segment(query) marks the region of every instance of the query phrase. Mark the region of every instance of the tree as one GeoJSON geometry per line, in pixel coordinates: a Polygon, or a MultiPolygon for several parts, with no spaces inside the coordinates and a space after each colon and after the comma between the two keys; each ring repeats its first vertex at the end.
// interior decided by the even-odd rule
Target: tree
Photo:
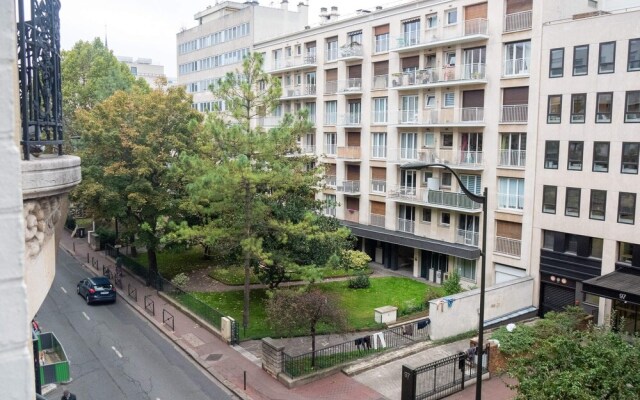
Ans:
{"type": "Polygon", "coordinates": [[[149,267],[148,284],[157,276],[157,265],[156,252],[160,248],[167,221],[173,218],[180,218],[178,205],[186,194],[185,187],[187,181],[179,162],[180,157],[197,154],[200,148],[201,114],[191,108],[191,99],[182,88],[171,88],[166,91],[159,89],[151,91],[134,89],[130,92],[120,91],[88,110],[80,110],[77,115],[79,127],[83,130],[81,152],[83,163],[83,180],[74,194],[75,200],[81,204],[95,217],[106,219],[119,218],[129,230],[136,232],[136,238],[148,251],[149,267]]]}
{"type": "Polygon", "coordinates": [[[637,372],[640,367],[640,343],[637,337],[627,337],[613,330],[611,325],[597,326],[585,323],[586,314],[576,306],[561,313],[550,312],[546,314],[544,319],[532,326],[520,325],[510,333],[504,327],[492,336],[500,341],[500,351],[508,356],[507,371],[519,381],[516,387],[519,399],[633,399],[640,398],[640,376],[637,372]]]}
{"type": "Polygon", "coordinates": [[[275,291],[267,301],[266,309],[268,321],[277,332],[283,332],[289,335],[302,330],[311,336],[312,348],[311,366],[315,367],[316,336],[319,323],[334,327],[339,331],[344,330],[346,326],[346,317],[335,295],[323,292],[317,288],[311,287],[301,291],[291,290],[283,290],[275,291]]]}

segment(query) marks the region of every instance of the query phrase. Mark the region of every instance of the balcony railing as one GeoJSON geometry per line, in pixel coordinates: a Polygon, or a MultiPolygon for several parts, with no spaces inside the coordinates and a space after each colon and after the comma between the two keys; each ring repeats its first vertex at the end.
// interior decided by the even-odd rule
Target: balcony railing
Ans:
{"type": "Polygon", "coordinates": [[[294,69],[304,67],[311,67],[316,65],[316,58],[315,54],[308,54],[303,57],[297,57],[293,59],[281,60],[273,60],[272,68],[269,72],[273,73],[280,70],[294,69]]]}
{"type": "Polygon", "coordinates": [[[399,115],[399,124],[414,125],[432,125],[461,124],[459,125],[484,123],[484,107],[469,107],[459,109],[449,108],[435,109],[417,110],[400,110],[399,115]]]}
{"type": "Polygon", "coordinates": [[[463,244],[471,246],[478,246],[479,240],[479,234],[478,232],[460,229],[456,230],[456,243],[463,244]]]}
{"type": "Polygon", "coordinates": [[[463,41],[464,37],[479,35],[488,35],[488,29],[489,25],[487,20],[483,18],[479,18],[465,21],[454,25],[445,26],[441,26],[435,29],[429,29],[424,32],[414,31],[407,32],[396,39],[394,51],[409,47],[419,47],[420,45],[427,47],[433,43],[440,43],[448,41],[463,41]]]}
{"type": "Polygon", "coordinates": [[[532,11],[528,9],[528,11],[506,14],[504,20],[504,32],[511,32],[531,29],[532,25],[532,11]]]}
{"type": "Polygon", "coordinates": [[[392,87],[405,87],[426,86],[433,85],[444,82],[450,83],[458,81],[458,82],[482,80],[486,77],[485,63],[474,63],[472,64],[463,64],[458,71],[455,66],[447,66],[440,68],[430,68],[397,74],[393,74],[392,87]]]}
{"type": "Polygon", "coordinates": [[[385,194],[386,192],[386,180],[375,180],[375,179],[370,181],[371,186],[371,193],[376,194],[385,194]]]}
{"type": "Polygon", "coordinates": [[[341,121],[343,126],[357,126],[361,125],[361,113],[357,112],[351,112],[353,113],[348,113],[341,116],[341,121]]]}
{"type": "Polygon", "coordinates": [[[388,122],[388,112],[385,110],[381,110],[377,111],[373,111],[372,114],[372,124],[387,124],[388,122]]]}
{"type": "Polygon", "coordinates": [[[337,187],[337,191],[340,192],[352,194],[360,193],[360,181],[358,180],[347,180],[342,182],[338,182],[337,187]]]}
{"type": "Polygon", "coordinates": [[[419,160],[430,163],[441,163],[448,164],[452,166],[461,166],[476,167],[484,165],[483,152],[481,151],[473,151],[453,150],[439,149],[441,150],[429,149],[421,149],[419,152],[419,160]]]}
{"type": "Polygon", "coordinates": [[[373,77],[372,82],[372,90],[384,89],[388,88],[389,84],[389,76],[387,75],[377,75],[373,77]]]}
{"type": "Polygon", "coordinates": [[[373,214],[372,212],[370,215],[370,225],[379,227],[384,228],[385,226],[385,215],[373,214]]]}
{"type": "Polygon", "coordinates": [[[510,194],[498,193],[498,208],[518,211],[522,211],[524,207],[524,196],[522,195],[510,194]]]}
{"type": "Polygon", "coordinates": [[[372,148],[371,154],[371,158],[386,158],[387,156],[387,150],[386,146],[379,146],[373,145],[372,148]]]}
{"type": "Polygon", "coordinates": [[[361,147],[359,146],[342,146],[337,148],[337,156],[338,158],[347,159],[360,159],[361,157],[361,147]]]}
{"type": "Polygon", "coordinates": [[[503,123],[526,123],[528,120],[528,104],[521,104],[519,105],[503,105],[501,111],[501,117],[500,121],[503,123]]]}
{"type": "Polygon", "coordinates": [[[530,58],[519,58],[517,59],[504,60],[503,76],[507,77],[512,76],[525,76],[529,75],[530,58]]]}
{"type": "Polygon", "coordinates": [[[326,50],[325,57],[325,61],[329,62],[336,61],[338,58],[338,48],[336,47],[329,49],[326,50]]]}
{"type": "Polygon", "coordinates": [[[339,81],[338,86],[338,93],[362,92],[362,78],[351,78],[343,81],[339,81]]]}
{"type": "Polygon", "coordinates": [[[388,148],[387,159],[390,160],[400,162],[412,160],[418,160],[418,149],[413,147],[409,148],[388,148]]]}
{"type": "Polygon", "coordinates": [[[521,240],[503,237],[495,236],[495,252],[505,254],[512,256],[520,257],[521,253],[521,240]]]}
{"type": "Polygon", "coordinates": [[[325,89],[324,93],[327,94],[336,94],[338,90],[338,81],[326,81],[325,84],[325,89]]]}
{"type": "Polygon", "coordinates": [[[406,219],[398,218],[397,221],[397,230],[402,232],[413,233],[414,233],[415,229],[415,221],[406,219]]]}
{"type": "Polygon", "coordinates": [[[334,207],[325,207],[323,210],[323,214],[327,216],[336,217],[336,208],[334,207]]]}
{"type": "Polygon", "coordinates": [[[522,150],[499,150],[499,159],[498,161],[500,166],[509,167],[513,167],[524,168],[526,164],[526,151],[522,150]]]}
{"type": "Polygon", "coordinates": [[[363,58],[363,48],[361,44],[355,43],[345,45],[341,46],[339,50],[339,59],[363,58]]]}
{"type": "Polygon", "coordinates": [[[421,200],[424,202],[431,205],[441,206],[449,208],[453,208],[469,210],[476,210],[481,208],[481,204],[473,202],[463,193],[451,192],[436,190],[422,189],[420,190],[421,200]]]}
{"type": "Polygon", "coordinates": [[[336,125],[337,123],[337,113],[325,113],[324,116],[324,125],[336,125]]]}
{"type": "Polygon", "coordinates": [[[347,209],[345,213],[345,220],[356,223],[359,223],[359,210],[347,209]]]}
{"type": "Polygon", "coordinates": [[[309,84],[307,85],[302,85],[292,88],[287,88],[284,90],[282,98],[298,97],[307,96],[316,96],[316,85],[309,84]]]}
{"type": "Polygon", "coordinates": [[[303,145],[302,148],[302,152],[303,150],[304,154],[315,154],[316,145],[303,145]]]}
{"type": "Polygon", "coordinates": [[[336,151],[337,145],[333,144],[325,144],[324,147],[324,154],[331,156],[335,156],[336,155],[336,151]]]}
{"type": "Polygon", "coordinates": [[[397,198],[407,200],[418,200],[418,189],[413,186],[400,186],[396,185],[391,187],[388,193],[389,197],[393,198],[397,198]]]}
{"type": "Polygon", "coordinates": [[[267,116],[265,117],[260,117],[258,121],[261,126],[266,127],[274,127],[279,125],[282,121],[283,116],[267,116]]]}
{"type": "Polygon", "coordinates": [[[336,176],[334,175],[325,175],[324,179],[326,186],[335,188],[336,186],[336,176]]]}

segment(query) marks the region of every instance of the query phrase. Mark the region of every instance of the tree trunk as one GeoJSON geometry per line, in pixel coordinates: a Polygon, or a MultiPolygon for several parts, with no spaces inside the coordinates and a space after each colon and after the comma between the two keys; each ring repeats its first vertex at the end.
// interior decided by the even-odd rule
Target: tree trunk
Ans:
{"type": "Polygon", "coordinates": [[[315,354],[316,344],[316,332],[315,325],[316,324],[312,325],[310,330],[312,342],[312,350],[311,363],[311,367],[314,368],[315,366],[316,352],[315,354]]]}
{"type": "Polygon", "coordinates": [[[155,288],[157,288],[158,276],[158,270],[156,252],[154,248],[147,249],[148,259],[148,267],[147,286],[151,285],[155,288]]]}
{"type": "MultiPolygon", "coordinates": [[[[244,289],[243,312],[243,328],[246,330],[249,324],[249,315],[250,291],[251,256],[250,251],[245,251],[244,266],[244,289]]],[[[245,191],[244,207],[245,219],[245,238],[251,238],[251,194],[249,181],[244,181],[245,191]]]]}

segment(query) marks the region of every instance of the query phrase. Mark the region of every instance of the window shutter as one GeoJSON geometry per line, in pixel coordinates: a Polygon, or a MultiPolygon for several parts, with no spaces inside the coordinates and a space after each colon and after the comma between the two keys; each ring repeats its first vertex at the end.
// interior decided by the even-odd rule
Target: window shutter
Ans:
{"type": "Polygon", "coordinates": [[[516,223],[507,221],[496,220],[496,236],[514,239],[521,240],[522,232],[522,226],[520,223],[516,223]]]}
{"type": "Polygon", "coordinates": [[[385,215],[385,211],[386,207],[385,208],[385,203],[381,202],[370,201],[371,211],[371,213],[374,214],[381,215],[385,215]]]}
{"type": "Polygon", "coordinates": [[[465,20],[471,20],[481,18],[487,18],[487,2],[484,3],[476,4],[465,7],[465,20]]]}
{"type": "Polygon", "coordinates": [[[378,62],[374,63],[374,76],[387,75],[389,72],[388,61],[381,61],[383,62],[378,62]]]}
{"type": "Polygon", "coordinates": [[[512,88],[503,88],[503,105],[515,105],[528,104],[528,97],[529,87],[516,87],[512,88]]]}
{"type": "Polygon", "coordinates": [[[357,198],[351,197],[347,197],[346,200],[346,208],[350,210],[354,210],[358,211],[359,209],[359,199],[357,198]]]}
{"type": "Polygon", "coordinates": [[[387,24],[388,25],[379,26],[374,28],[374,33],[377,37],[377,35],[388,34],[389,32],[389,25],[387,24]]]}
{"type": "Polygon", "coordinates": [[[462,106],[463,108],[480,107],[484,107],[484,90],[468,90],[463,92],[463,97],[462,106]]]}
{"type": "Polygon", "coordinates": [[[336,69],[330,69],[325,71],[326,73],[326,81],[336,81],[338,76],[338,70],[336,69]]]}
{"type": "Polygon", "coordinates": [[[419,56],[415,56],[413,57],[407,57],[402,59],[402,67],[403,69],[408,68],[418,68],[419,66],[419,56]]]}
{"type": "Polygon", "coordinates": [[[384,168],[376,167],[372,167],[371,169],[372,179],[377,180],[386,180],[386,169],[384,168]]]}
{"type": "Polygon", "coordinates": [[[358,65],[349,66],[348,73],[348,77],[351,78],[361,78],[362,76],[362,64],[358,65]]]}
{"type": "Polygon", "coordinates": [[[510,14],[519,12],[528,11],[532,10],[532,0],[506,0],[506,14],[510,14]]]}

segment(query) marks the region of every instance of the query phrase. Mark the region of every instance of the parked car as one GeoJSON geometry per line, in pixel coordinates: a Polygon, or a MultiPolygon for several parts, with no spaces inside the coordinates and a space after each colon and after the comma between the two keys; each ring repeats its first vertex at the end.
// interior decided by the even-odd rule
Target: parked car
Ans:
{"type": "Polygon", "coordinates": [[[81,280],[77,285],[77,294],[85,298],[86,303],[89,304],[93,302],[116,302],[116,290],[107,277],[92,277],[81,280]]]}

